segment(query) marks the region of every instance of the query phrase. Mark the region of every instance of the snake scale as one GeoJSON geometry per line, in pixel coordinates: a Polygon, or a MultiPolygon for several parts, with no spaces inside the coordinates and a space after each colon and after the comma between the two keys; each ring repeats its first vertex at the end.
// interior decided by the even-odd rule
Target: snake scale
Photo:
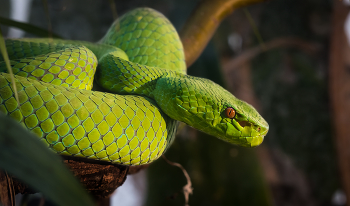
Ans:
{"type": "Polygon", "coordinates": [[[4,62],[0,56],[0,110],[15,119],[38,136],[42,142],[58,154],[95,159],[125,165],[134,165],[147,164],[159,158],[173,142],[179,120],[197,129],[231,143],[243,146],[252,147],[261,144],[268,130],[268,124],[252,106],[238,99],[221,87],[210,80],[186,75],[186,67],[182,44],[174,27],[162,14],[150,8],[140,8],[128,12],[114,22],[104,37],[97,43],[79,41],[51,39],[7,39],[6,44],[15,78],[19,99],[18,105],[11,85],[11,81],[4,62]]]}

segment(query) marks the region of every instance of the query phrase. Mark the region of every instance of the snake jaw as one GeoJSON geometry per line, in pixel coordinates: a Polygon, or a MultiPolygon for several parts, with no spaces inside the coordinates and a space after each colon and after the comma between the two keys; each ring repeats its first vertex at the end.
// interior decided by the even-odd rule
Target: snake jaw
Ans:
{"type": "Polygon", "coordinates": [[[250,147],[254,147],[259,145],[263,142],[264,138],[264,137],[267,133],[269,128],[268,124],[264,121],[257,123],[252,122],[248,120],[243,120],[245,121],[234,119],[230,120],[232,121],[226,122],[226,126],[225,137],[221,139],[232,143],[240,145],[241,146],[250,147]]]}

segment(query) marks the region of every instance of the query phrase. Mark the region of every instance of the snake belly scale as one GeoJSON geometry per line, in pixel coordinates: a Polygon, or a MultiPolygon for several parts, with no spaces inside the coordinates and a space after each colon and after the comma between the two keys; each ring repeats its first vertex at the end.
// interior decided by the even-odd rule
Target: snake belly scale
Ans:
{"type": "Polygon", "coordinates": [[[177,121],[181,121],[228,142],[250,147],[259,145],[268,131],[268,125],[252,106],[238,99],[218,85],[208,80],[187,75],[182,45],[177,33],[169,21],[160,13],[148,8],[140,8],[129,12],[113,23],[106,35],[97,43],[66,40],[32,39],[5,40],[15,78],[20,105],[18,105],[11,87],[10,76],[6,72],[5,64],[0,57],[0,107],[0,111],[12,117],[40,137],[41,141],[58,154],[96,159],[124,165],[137,165],[150,163],[161,156],[171,144],[176,133],[177,121]],[[227,107],[236,112],[234,117],[225,117],[227,107]],[[93,87],[101,91],[90,91],[93,87]]]}

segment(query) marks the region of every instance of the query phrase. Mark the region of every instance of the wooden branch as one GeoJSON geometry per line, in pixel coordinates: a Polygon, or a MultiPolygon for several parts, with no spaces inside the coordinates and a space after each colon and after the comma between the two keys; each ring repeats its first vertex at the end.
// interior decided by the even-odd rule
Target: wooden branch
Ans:
{"type": "Polygon", "coordinates": [[[202,0],[197,7],[192,13],[190,17],[185,24],[184,28],[180,31],[180,37],[184,47],[186,63],[188,67],[197,59],[202,52],[220,24],[222,20],[232,13],[236,9],[249,5],[262,2],[267,0],[202,0]]]}
{"type": "Polygon", "coordinates": [[[7,172],[0,171],[0,205],[7,206],[15,206],[15,194],[14,187],[12,179],[7,173],[7,172]]]}
{"type": "MultiPolygon", "coordinates": [[[[98,200],[102,200],[109,197],[115,190],[117,188],[123,184],[128,174],[133,174],[138,172],[142,169],[148,167],[148,165],[134,166],[129,166],[117,165],[103,162],[95,160],[89,160],[82,158],[78,158],[66,156],[61,156],[66,159],[64,161],[73,173],[82,183],[92,196],[98,200]]],[[[17,179],[13,177],[14,194],[22,193],[23,194],[32,194],[36,192],[23,183],[17,179]]],[[[0,182],[0,187],[3,186],[0,182]]],[[[0,180],[1,182],[1,175],[0,180]]]]}
{"type": "MultiPolygon", "coordinates": [[[[89,162],[79,159],[73,159],[63,160],[73,173],[80,181],[94,198],[98,200],[104,199],[109,197],[115,190],[117,188],[123,184],[125,180],[128,173],[129,167],[120,165],[105,164],[95,161],[89,162]]],[[[19,180],[14,177],[13,182],[15,194],[32,194],[37,192],[24,184],[19,180]]],[[[0,183],[1,187],[3,185],[0,183]]]]}
{"type": "MultiPolygon", "coordinates": [[[[344,27],[345,19],[350,11],[349,7],[345,6],[342,1],[333,1],[333,21],[332,23],[333,29],[331,37],[330,60],[329,75],[329,92],[333,114],[333,123],[335,134],[335,139],[338,157],[338,162],[344,189],[348,200],[350,200],[350,154],[349,150],[350,146],[349,125],[350,121],[350,97],[349,99],[350,91],[350,47],[345,35],[344,27]]],[[[350,206],[350,201],[347,201],[347,205],[350,206]]]]}

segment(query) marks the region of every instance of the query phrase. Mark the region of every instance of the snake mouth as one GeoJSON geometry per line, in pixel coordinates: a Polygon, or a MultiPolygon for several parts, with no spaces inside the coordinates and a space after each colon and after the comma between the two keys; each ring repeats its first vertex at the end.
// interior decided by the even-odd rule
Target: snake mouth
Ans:
{"type": "Polygon", "coordinates": [[[247,126],[252,127],[262,136],[265,136],[267,133],[269,129],[269,124],[268,126],[267,122],[263,121],[262,123],[256,124],[253,123],[248,121],[237,121],[239,125],[243,128],[247,126]]]}
{"type": "MultiPolygon", "coordinates": [[[[247,139],[248,144],[250,144],[250,147],[254,147],[258,146],[263,142],[264,138],[266,135],[269,129],[269,128],[268,124],[266,127],[265,125],[261,126],[257,125],[258,126],[255,126],[258,133],[257,135],[250,137],[252,138],[247,137],[246,139],[247,139]]],[[[253,132],[252,133],[253,135],[253,132]]]]}
{"type": "Polygon", "coordinates": [[[248,138],[250,137],[248,137],[246,138],[248,143],[250,147],[254,147],[258,146],[262,143],[264,139],[264,135],[259,135],[257,136],[248,138]]]}
{"type": "Polygon", "coordinates": [[[268,128],[264,127],[259,127],[260,129],[260,135],[262,136],[266,136],[266,135],[268,132],[269,128],[267,127],[268,128]]]}
{"type": "MultiPolygon", "coordinates": [[[[236,128],[241,131],[242,131],[246,128],[245,127],[251,128],[253,130],[257,131],[260,135],[265,136],[267,134],[268,130],[268,126],[255,124],[248,121],[237,121],[237,122],[241,127],[236,128]]],[[[238,126],[237,123],[236,125],[238,126]]],[[[252,136],[254,135],[253,133],[252,136]]]]}
{"type": "Polygon", "coordinates": [[[267,133],[269,128],[268,125],[262,124],[264,123],[258,124],[251,122],[242,120],[240,121],[232,121],[231,123],[227,123],[227,127],[226,134],[228,139],[232,139],[229,142],[243,146],[250,147],[254,147],[259,145],[263,142],[264,138],[267,133]]]}

